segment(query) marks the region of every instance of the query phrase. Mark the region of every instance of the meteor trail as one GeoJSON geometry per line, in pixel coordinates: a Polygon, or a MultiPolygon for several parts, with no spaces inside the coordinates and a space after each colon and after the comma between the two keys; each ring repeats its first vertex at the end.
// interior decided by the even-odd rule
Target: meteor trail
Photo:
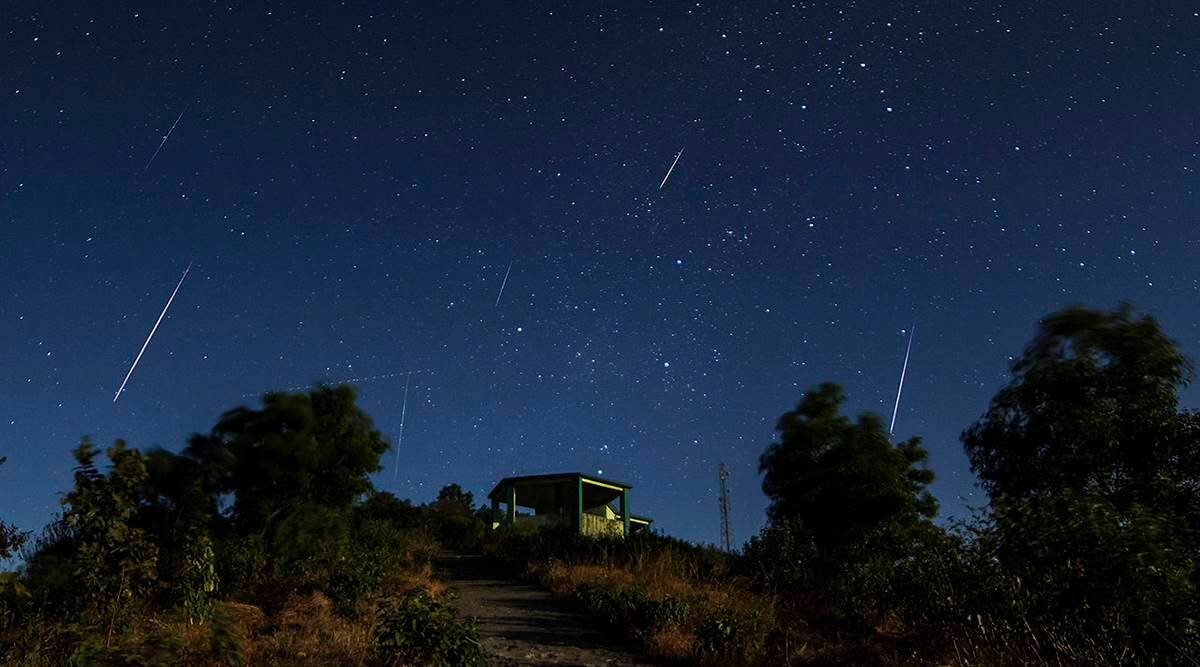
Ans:
{"type": "Polygon", "coordinates": [[[509,264],[497,297],[495,305],[498,307],[508,278],[512,267],[513,263],[511,260],[509,264]]]}
{"type": "Polygon", "coordinates": [[[394,481],[398,479],[400,454],[402,445],[404,426],[406,414],[407,400],[411,376],[411,372],[406,378],[406,382],[402,407],[402,414],[396,450],[396,455],[394,469],[394,481]]]}
{"type": "Polygon", "coordinates": [[[912,345],[913,337],[915,334],[915,321],[910,331],[904,360],[891,422],[889,429],[889,435],[893,434],[900,399],[912,345]]]}
{"type": "Polygon", "coordinates": [[[129,379],[140,360],[149,343],[164,317],[192,266],[190,262],[175,288],[138,354],[122,382],[114,397],[113,402],[115,403],[123,391],[129,379]]]}
{"type": "Polygon", "coordinates": [[[667,181],[672,172],[680,158],[684,149],[682,147],[674,161],[667,172],[659,186],[659,190],[661,190],[667,181]]]}
{"type": "Polygon", "coordinates": [[[143,173],[147,170],[157,156],[182,117],[187,107],[185,107],[162,140],[160,144],[144,168],[143,173]]]}

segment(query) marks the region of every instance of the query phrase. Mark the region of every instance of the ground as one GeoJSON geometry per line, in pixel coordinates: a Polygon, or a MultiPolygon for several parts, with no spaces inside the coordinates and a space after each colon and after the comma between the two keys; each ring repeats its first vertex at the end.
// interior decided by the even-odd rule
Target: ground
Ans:
{"type": "Polygon", "coordinates": [[[490,659],[499,665],[574,665],[582,667],[651,664],[631,643],[587,617],[576,612],[543,588],[506,576],[499,568],[482,556],[447,555],[440,558],[438,563],[448,582],[459,594],[456,604],[461,614],[478,618],[482,644],[490,659]]]}

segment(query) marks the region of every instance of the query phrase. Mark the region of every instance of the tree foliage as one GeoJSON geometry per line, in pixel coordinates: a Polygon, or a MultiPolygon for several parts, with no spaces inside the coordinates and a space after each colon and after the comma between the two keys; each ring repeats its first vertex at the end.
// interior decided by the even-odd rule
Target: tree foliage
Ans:
{"type": "Polygon", "coordinates": [[[351,386],[317,387],[307,392],[266,394],[261,409],[238,407],[224,414],[209,433],[193,436],[181,455],[161,450],[151,451],[148,500],[142,517],[159,534],[183,550],[197,529],[215,522],[231,540],[255,536],[271,556],[288,562],[336,551],[336,545],[348,539],[351,508],[354,501],[373,489],[368,475],[379,470],[379,459],[389,446],[367,415],[356,405],[356,392],[351,386]],[[233,501],[226,512],[219,511],[225,498],[233,501]]]}
{"type": "Polygon", "coordinates": [[[1181,644],[1200,642],[1200,606],[1195,602],[1200,581],[1200,420],[1195,413],[1179,412],[1177,390],[1191,378],[1192,366],[1151,317],[1135,318],[1127,305],[1111,312],[1072,307],[1044,318],[1033,341],[1013,364],[1013,381],[995,396],[987,413],[961,437],[973,469],[992,498],[992,521],[984,536],[997,560],[1020,587],[1021,615],[1033,619],[1080,618],[1080,626],[1142,654],[1169,659],[1181,644]]]}
{"type": "Polygon", "coordinates": [[[846,397],[838,385],[827,383],[807,392],[797,407],[781,416],[777,425],[779,440],[767,448],[760,460],[764,491],[771,503],[768,509],[769,525],[746,546],[743,569],[754,574],[759,582],[770,590],[822,599],[835,622],[864,632],[894,610],[898,602],[893,593],[926,532],[936,530],[930,522],[938,506],[927,488],[934,474],[922,465],[928,456],[916,438],[893,445],[879,417],[865,413],[853,421],[841,413],[846,397]]]}
{"type": "Polygon", "coordinates": [[[73,453],[77,462],[74,488],[64,498],[63,523],[70,529],[74,543],[72,560],[78,608],[93,621],[107,623],[110,632],[133,601],[152,593],[158,585],[156,566],[158,548],[133,521],[137,507],[138,492],[146,477],[145,462],[140,453],[119,440],[106,452],[111,466],[107,474],[97,468],[95,461],[99,451],[86,437],[73,453]]]}
{"type": "Polygon", "coordinates": [[[452,483],[441,488],[435,500],[432,504],[432,509],[439,512],[450,515],[468,515],[474,511],[474,498],[472,493],[464,491],[458,483],[452,483]]]}
{"type": "Polygon", "coordinates": [[[1135,318],[1127,305],[1109,313],[1074,306],[1044,318],[1036,336],[1013,365],[1013,381],[995,396],[987,413],[963,434],[963,443],[974,471],[993,498],[1020,499],[1047,497],[1066,491],[1100,495],[1120,509],[1136,504],[1185,506],[1199,499],[1200,479],[1194,423],[1180,418],[1176,390],[1192,378],[1192,366],[1151,317],[1135,318]]]}
{"type": "Polygon", "coordinates": [[[852,421],[840,413],[846,397],[839,386],[828,382],[807,393],[797,407],[781,416],[776,427],[780,441],[769,446],[760,460],[764,492],[771,501],[767,517],[776,525],[797,517],[821,550],[837,550],[857,543],[872,532],[888,524],[910,525],[936,514],[937,503],[926,488],[934,476],[931,470],[920,466],[928,456],[917,438],[893,446],[880,418],[867,413],[852,421]]]}
{"type": "Polygon", "coordinates": [[[320,387],[306,393],[271,393],[264,396],[262,410],[240,407],[224,414],[208,436],[194,436],[185,453],[215,471],[218,492],[234,494],[233,518],[245,530],[264,529],[285,513],[294,515],[302,505],[348,509],[354,500],[372,488],[368,475],[379,470],[379,459],[389,446],[373,425],[371,418],[356,405],[356,391],[350,386],[320,387]]]}

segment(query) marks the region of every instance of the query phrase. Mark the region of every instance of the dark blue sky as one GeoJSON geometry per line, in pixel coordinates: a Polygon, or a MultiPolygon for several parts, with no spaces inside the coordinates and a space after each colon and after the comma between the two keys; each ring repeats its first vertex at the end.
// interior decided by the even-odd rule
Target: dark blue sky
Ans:
{"type": "MultiPolygon", "coordinates": [[[[1110,307],[1125,299],[1157,317],[1192,357],[1200,351],[1197,171],[1200,167],[1200,17],[1191,3],[432,3],[320,4],[264,5],[78,3],[6,5],[0,36],[0,366],[0,516],[29,530],[44,524],[71,483],[71,450],[82,434],[174,448],[262,390],[429,368],[412,379],[397,480],[389,457],[376,485],[422,502],[453,481],[481,495],[502,475],[581,470],[631,482],[634,508],[671,534],[709,543],[718,540],[717,464],[731,467],[735,540],[742,542],[765,521],[756,465],[777,419],[812,385],[829,379],[845,385],[852,409],[890,414],[910,322],[918,328],[896,435],[925,437],[944,513],[981,501],[957,438],[982,413],[1042,314],[1072,303],[1110,307]],[[118,403],[111,398],[187,263],[195,265],[118,403]],[[681,148],[684,154],[663,189],[657,186],[681,148]],[[177,118],[178,124],[148,169],[147,163],[177,118]]],[[[360,382],[361,402],[395,443],[405,382],[394,376],[360,382]]]]}

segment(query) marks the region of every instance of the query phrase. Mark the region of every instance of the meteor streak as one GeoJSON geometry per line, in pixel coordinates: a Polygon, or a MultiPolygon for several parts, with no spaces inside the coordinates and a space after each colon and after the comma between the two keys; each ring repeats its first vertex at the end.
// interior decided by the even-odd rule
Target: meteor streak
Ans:
{"type": "Polygon", "coordinates": [[[144,168],[143,173],[147,170],[157,156],[182,117],[187,108],[185,107],[162,140],[160,144],[144,168]]]}
{"type": "Polygon", "coordinates": [[[156,322],[123,380],[112,401],[115,403],[125,388],[128,381],[133,372],[143,355],[149,343],[164,317],[192,266],[190,262],[159,316],[156,322]]]}
{"type": "Polygon", "coordinates": [[[495,306],[498,307],[508,278],[512,267],[513,263],[511,260],[503,280],[496,301],[495,306]]]}
{"type": "Polygon", "coordinates": [[[659,186],[660,191],[664,186],[680,158],[682,154],[684,149],[682,147],[659,186]]]}
{"type": "Polygon", "coordinates": [[[394,468],[394,481],[398,479],[399,465],[400,455],[402,444],[406,412],[409,384],[411,377],[411,373],[406,377],[406,381],[402,409],[402,413],[396,450],[396,454],[394,468]]]}
{"type": "Polygon", "coordinates": [[[893,433],[906,372],[912,345],[913,337],[915,334],[915,321],[911,329],[905,355],[892,417],[889,429],[889,436],[893,433]]]}

